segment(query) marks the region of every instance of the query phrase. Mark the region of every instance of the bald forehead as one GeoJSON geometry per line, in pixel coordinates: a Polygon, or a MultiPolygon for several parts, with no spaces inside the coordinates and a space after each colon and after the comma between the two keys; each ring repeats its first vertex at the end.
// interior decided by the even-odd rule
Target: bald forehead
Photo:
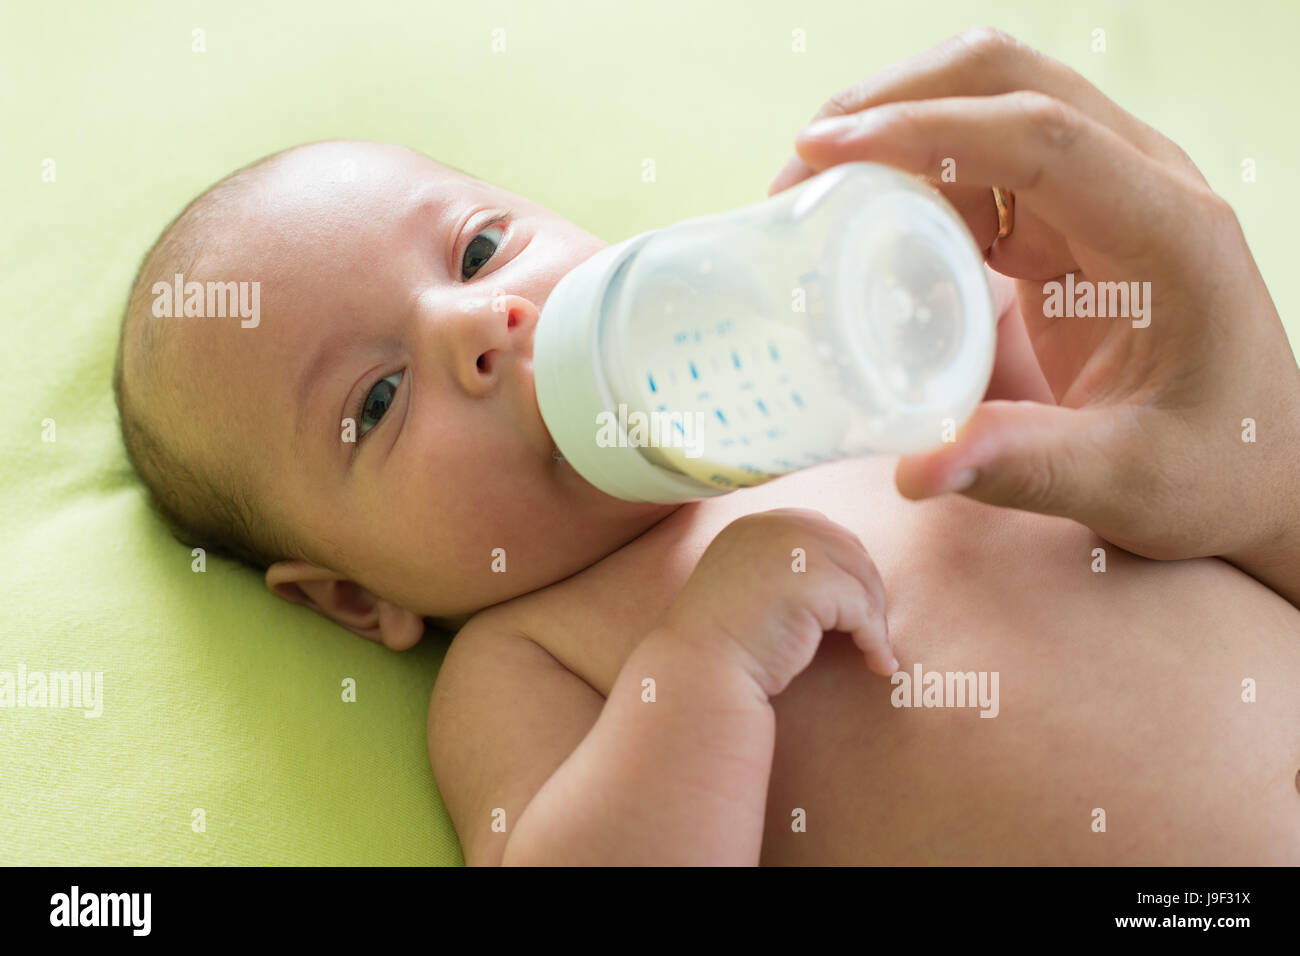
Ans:
{"type": "Polygon", "coordinates": [[[260,181],[271,189],[310,195],[314,187],[323,192],[337,194],[338,190],[329,187],[347,186],[360,191],[387,190],[408,181],[435,179],[463,182],[481,182],[461,171],[408,148],[394,144],[363,141],[332,141],[296,147],[279,154],[260,181]]]}
{"type": "Polygon", "coordinates": [[[159,243],[160,253],[140,282],[133,308],[128,311],[123,336],[125,372],[137,389],[168,396],[169,407],[194,405],[186,410],[193,415],[215,398],[219,403],[235,384],[204,374],[206,388],[200,389],[195,377],[212,354],[244,343],[213,341],[212,333],[234,332],[224,323],[214,324],[153,316],[151,289],[156,281],[171,281],[176,272],[190,280],[238,278],[256,264],[257,278],[271,279],[270,271],[292,273],[279,268],[298,246],[323,238],[344,220],[371,221],[377,209],[391,210],[452,192],[457,184],[488,185],[462,171],[397,144],[347,140],[304,144],[272,155],[218,183],[202,195],[159,243]]]}
{"type": "Polygon", "coordinates": [[[273,373],[314,336],[312,307],[297,304],[317,302],[326,285],[332,308],[362,307],[369,299],[364,285],[349,280],[373,272],[375,251],[365,238],[396,231],[383,221],[407,219],[422,206],[447,206],[468,189],[491,189],[486,183],[406,148],[389,144],[350,141],[307,144],[273,157],[186,228],[202,230],[201,253],[184,274],[186,282],[258,282],[262,321],[258,328],[243,329],[238,321],[155,318],[145,308],[143,341],[151,340],[149,351],[159,365],[157,383],[186,390],[178,404],[194,417],[213,406],[223,408],[222,417],[253,420],[258,408],[244,379],[273,373]]]}
{"type": "Polygon", "coordinates": [[[350,141],[311,144],[283,153],[228,203],[223,203],[223,221],[210,221],[204,256],[205,266],[282,271],[307,250],[334,255],[341,251],[334,247],[350,234],[362,235],[384,220],[394,219],[420,203],[447,200],[471,188],[489,192],[491,185],[406,148],[389,144],[350,141]]]}

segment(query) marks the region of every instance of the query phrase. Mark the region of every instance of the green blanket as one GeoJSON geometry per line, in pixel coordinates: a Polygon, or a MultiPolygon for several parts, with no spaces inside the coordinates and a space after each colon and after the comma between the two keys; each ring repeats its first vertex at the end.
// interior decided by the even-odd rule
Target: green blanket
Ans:
{"type": "Polygon", "coordinates": [[[974,22],[992,22],[1077,67],[1120,102],[1185,146],[1215,187],[1235,205],[1295,342],[1300,339],[1284,210],[1300,208],[1300,143],[1284,97],[1294,88],[1295,5],[1264,12],[1201,3],[988,4],[943,0],[918,8],[914,0],[613,4],[600,0],[494,3],[56,2],[0,7],[0,95],[5,123],[0,161],[0,207],[5,213],[0,299],[10,336],[3,351],[3,632],[0,683],[39,674],[59,685],[70,672],[89,674],[82,706],[0,707],[0,864],[459,864],[462,856],[426,759],[426,703],[450,636],[432,633],[416,651],[397,655],[270,595],[256,572],[212,559],[203,574],[148,510],[119,440],[109,380],[121,309],[138,261],[165,223],[195,194],[234,167],[294,143],[341,136],[397,141],[545,204],[611,242],[669,222],[760,200],[802,123],[833,92],[974,22]],[[1090,51],[1094,27],[1106,30],[1106,52],[1090,51]],[[1255,159],[1257,182],[1242,182],[1242,159],[1255,159]],[[347,680],[356,681],[356,702],[343,699],[347,680]],[[791,50],[802,29],[807,52],[791,50]]]}

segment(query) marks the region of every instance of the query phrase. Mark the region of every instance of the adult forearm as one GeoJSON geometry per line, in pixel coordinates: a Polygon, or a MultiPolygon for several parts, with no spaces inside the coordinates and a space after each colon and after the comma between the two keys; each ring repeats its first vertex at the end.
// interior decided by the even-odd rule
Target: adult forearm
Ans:
{"type": "Polygon", "coordinates": [[[1267,383],[1274,393],[1277,408],[1270,412],[1268,439],[1250,448],[1260,450],[1250,457],[1250,469],[1242,479],[1234,499],[1252,531],[1246,541],[1220,555],[1275,591],[1300,609],[1300,370],[1293,365],[1289,377],[1267,383]]]}
{"type": "Polygon", "coordinates": [[[626,662],[593,729],[530,802],[508,838],[502,864],[570,865],[575,864],[757,864],[761,849],[766,798],[774,747],[775,715],[763,692],[722,648],[694,643],[662,628],[647,635],[626,662]]]}

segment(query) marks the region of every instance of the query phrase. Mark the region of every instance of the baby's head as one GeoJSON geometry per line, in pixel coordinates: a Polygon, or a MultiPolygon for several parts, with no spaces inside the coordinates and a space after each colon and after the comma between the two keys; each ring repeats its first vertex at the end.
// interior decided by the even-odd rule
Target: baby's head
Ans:
{"type": "Polygon", "coordinates": [[[295,147],[238,170],[197,198],[168,226],[140,267],[124,318],[114,381],[126,449],[155,506],[179,541],[255,565],[275,594],[318,610],[357,633],[401,650],[419,641],[427,617],[452,628],[475,611],[566,578],[610,553],[670,512],[671,506],[628,504],[598,492],[560,459],[535,403],[531,345],[540,310],[558,279],[606,244],[544,207],[397,145],[335,140],[295,147]],[[170,302],[178,276],[185,301],[170,302]]]}

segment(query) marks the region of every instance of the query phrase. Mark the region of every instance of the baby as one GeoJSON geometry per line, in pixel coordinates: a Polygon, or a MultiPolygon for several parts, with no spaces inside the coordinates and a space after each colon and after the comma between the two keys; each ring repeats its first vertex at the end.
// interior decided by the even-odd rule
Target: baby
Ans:
{"type": "MultiPolygon", "coordinates": [[[[396,651],[415,645],[429,621],[457,631],[434,689],[428,723],[430,761],[469,863],[1279,864],[1300,862],[1300,805],[1293,781],[1300,761],[1300,609],[1217,557],[1164,563],[1131,556],[1071,520],[989,507],[952,494],[916,504],[897,494],[889,456],[826,464],[746,490],[684,506],[624,503],[593,489],[558,454],[535,404],[530,355],[540,311],[558,280],[606,244],[543,207],[396,145],[343,141],[298,146],[236,172],[189,205],[145,258],[125,315],[115,381],[126,449],[176,537],[264,568],[268,588],[396,651]],[[258,283],[259,317],[173,317],[158,299],[174,283],[258,283]]],[[[1024,348],[1023,328],[1005,330],[1007,346],[1024,348]]]]}

